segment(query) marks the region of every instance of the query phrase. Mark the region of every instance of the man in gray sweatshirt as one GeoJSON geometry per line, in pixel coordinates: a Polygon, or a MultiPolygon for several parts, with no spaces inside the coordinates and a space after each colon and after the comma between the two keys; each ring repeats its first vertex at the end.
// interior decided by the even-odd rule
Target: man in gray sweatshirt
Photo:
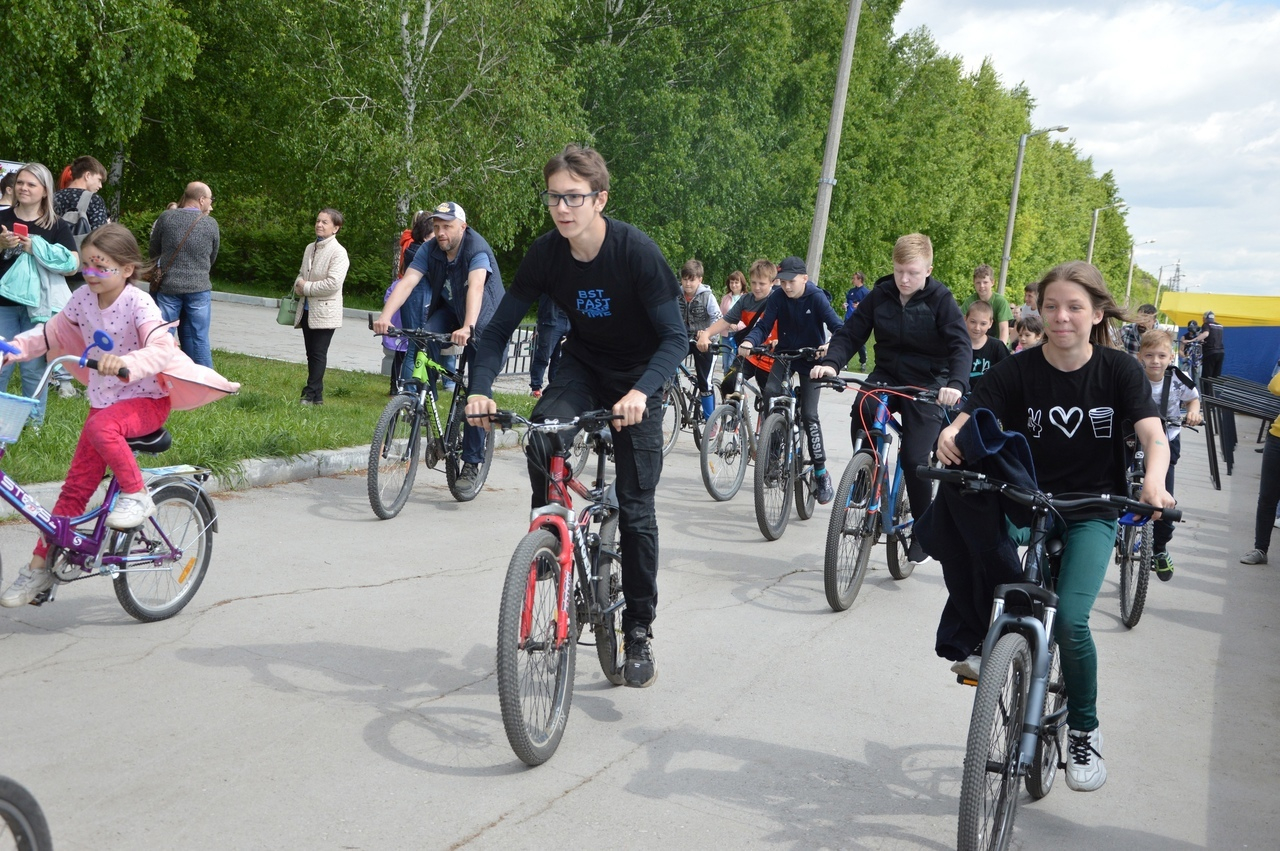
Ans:
{"type": "Polygon", "coordinates": [[[209,334],[211,315],[211,286],[210,272],[220,246],[220,233],[217,223],[210,214],[213,198],[210,188],[201,182],[191,182],[187,187],[178,208],[166,211],[160,215],[151,234],[149,248],[151,258],[158,262],[163,271],[161,288],[155,299],[166,321],[180,320],[178,336],[181,349],[197,363],[212,368],[209,334]]]}

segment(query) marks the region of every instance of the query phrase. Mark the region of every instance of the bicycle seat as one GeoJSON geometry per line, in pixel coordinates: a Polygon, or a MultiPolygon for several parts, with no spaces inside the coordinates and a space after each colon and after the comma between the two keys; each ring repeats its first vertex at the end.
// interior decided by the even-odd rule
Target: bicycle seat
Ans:
{"type": "Polygon", "coordinates": [[[149,434],[136,437],[126,438],[126,442],[132,451],[150,454],[159,454],[168,450],[172,443],[172,435],[163,427],[149,434]]]}

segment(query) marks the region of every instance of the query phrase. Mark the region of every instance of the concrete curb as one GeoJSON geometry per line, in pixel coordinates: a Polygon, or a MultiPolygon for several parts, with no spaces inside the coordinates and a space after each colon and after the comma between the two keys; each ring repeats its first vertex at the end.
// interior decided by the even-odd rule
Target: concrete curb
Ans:
{"type": "MultiPolygon", "coordinates": [[[[211,291],[211,300],[259,306],[278,310],[280,300],[276,298],[261,297],[216,291],[211,291]]],[[[367,310],[351,308],[344,308],[343,312],[344,318],[359,319],[365,319],[371,311],[367,310]]]]}
{"type": "MultiPolygon", "coordinates": [[[[225,477],[216,475],[205,485],[208,492],[215,493],[248,489],[366,470],[368,465],[369,446],[354,446],[335,450],[319,450],[292,457],[251,459],[240,462],[236,470],[225,477]]],[[[23,490],[51,512],[64,482],[47,482],[25,486],[23,490]]],[[[505,450],[518,446],[518,433],[514,431],[494,432],[498,440],[495,449],[505,450]]],[[[6,502],[0,501],[0,521],[19,519],[19,513],[6,502]]],[[[105,479],[90,501],[91,505],[103,498],[106,488],[105,479]]]]}

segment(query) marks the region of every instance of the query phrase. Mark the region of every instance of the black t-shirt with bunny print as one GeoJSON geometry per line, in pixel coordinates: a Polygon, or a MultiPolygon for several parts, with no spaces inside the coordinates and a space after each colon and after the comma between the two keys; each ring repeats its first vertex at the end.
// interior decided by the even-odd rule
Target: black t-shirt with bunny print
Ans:
{"type": "MultiPolygon", "coordinates": [[[[1122,351],[1094,345],[1091,359],[1077,371],[1063,372],[1048,364],[1041,345],[1022,351],[990,369],[963,408],[967,413],[982,407],[992,410],[1007,429],[1024,433],[1030,445],[1040,489],[1049,493],[1126,494],[1124,435],[1140,419],[1159,416],[1146,378],[1136,360],[1122,351]]],[[[1071,514],[1071,519],[1118,516],[1116,511],[1087,510],[1071,514]]]]}

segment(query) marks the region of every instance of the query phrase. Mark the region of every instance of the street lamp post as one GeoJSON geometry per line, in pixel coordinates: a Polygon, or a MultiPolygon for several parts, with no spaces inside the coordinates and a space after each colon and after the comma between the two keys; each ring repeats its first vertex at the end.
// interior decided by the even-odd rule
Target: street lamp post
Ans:
{"type": "Polygon", "coordinates": [[[1086,262],[1092,263],[1092,257],[1094,250],[1095,240],[1099,214],[1106,209],[1116,208],[1125,206],[1125,202],[1118,202],[1099,208],[1095,208],[1092,213],[1092,220],[1090,236],[1088,245],[1086,262]]]}
{"type": "Polygon", "coordinates": [[[1068,130],[1068,126],[1056,126],[1035,131],[1021,135],[1017,154],[1013,184],[998,284],[998,292],[1002,294],[1005,292],[1007,273],[1010,260],[1012,239],[1019,191],[1020,179],[1027,140],[1034,136],[1038,136],[1051,132],[1064,132],[1068,130]]]}
{"type": "Polygon", "coordinates": [[[1126,289],[1125,306],[1127,310],[1130,306],[1133,270],[1135,258],[1135,251],[1137,246],[1154,243],[1154,239],[1141,242],[1131,243],[1130,259],[1126,289]]]}

